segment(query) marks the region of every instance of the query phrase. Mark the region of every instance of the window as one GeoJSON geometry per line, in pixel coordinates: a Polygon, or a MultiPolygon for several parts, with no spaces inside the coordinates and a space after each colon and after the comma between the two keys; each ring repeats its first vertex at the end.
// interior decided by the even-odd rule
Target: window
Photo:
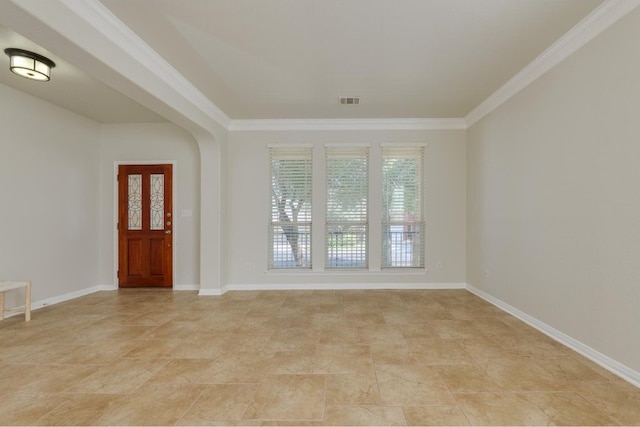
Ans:
{"type": "Polygon", "coordinates": [[[326,224],[325,239],[326,261],[325,265],[327,269],[345,269],[358,268],[368,268],[368,147],[326,147],[326,224]]]}
{"type": "Polygon", "coordinates": [[[405,147],[383,146],[382,153],[383,158],[382,167],[382,268],[409,267],[424,267],[424,233],[423,184],[423,147],[405,147]]]}
{"type": "Polygon", "coordinates": [[[271,189],[271,198],[269,260],[269,269],[311,269],[312,179],[312,147],[270,147],[271,189]]]}

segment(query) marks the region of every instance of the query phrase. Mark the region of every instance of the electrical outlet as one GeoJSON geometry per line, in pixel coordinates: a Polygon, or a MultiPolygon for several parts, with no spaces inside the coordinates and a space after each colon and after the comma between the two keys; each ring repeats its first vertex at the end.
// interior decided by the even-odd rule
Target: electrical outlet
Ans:
{"type": "Polygon", "coordinates": [[[488,278],[490,274],[490,272],[487,268],[487,270],[485,270],[485,277],[486,277],[488,278]]]}

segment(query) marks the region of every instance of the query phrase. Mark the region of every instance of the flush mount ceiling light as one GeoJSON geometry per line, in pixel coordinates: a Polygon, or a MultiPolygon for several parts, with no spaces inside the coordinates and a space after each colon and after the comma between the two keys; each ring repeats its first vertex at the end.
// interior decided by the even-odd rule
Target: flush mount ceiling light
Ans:
{"type": "Polygon", "coordinates": [[[38,81],[49,81],[51,68],[55,67],[55,63],[51,60],[41,55],[21,49],[13,48],[8,48],[4,51],[10,58],[10,70],[14,73],[26,78],[38,81]]]}

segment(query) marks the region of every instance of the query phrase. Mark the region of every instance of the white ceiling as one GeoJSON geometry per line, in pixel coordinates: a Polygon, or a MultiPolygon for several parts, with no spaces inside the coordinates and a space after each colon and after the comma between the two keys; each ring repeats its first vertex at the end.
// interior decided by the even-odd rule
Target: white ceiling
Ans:
{"type": "MultiPolygon", "coordinates": [[[[600,4],[601,0],[189,0],[100,0],[105,6],[232,119],[439,118],[463,117],[522,69],[600,4]],[[344,106],[338,103],[338,96],[361,96],[360,105],[344,106]]],[[[0,27],[0,47],[30,48],[50,57],[58,63],[50,83],[34,83],[10,74],[7,66],[0,70],[0,82],[103,122],[157,121],[161,118],[45,50],[40,49],[10,30],[0,27]]]]}

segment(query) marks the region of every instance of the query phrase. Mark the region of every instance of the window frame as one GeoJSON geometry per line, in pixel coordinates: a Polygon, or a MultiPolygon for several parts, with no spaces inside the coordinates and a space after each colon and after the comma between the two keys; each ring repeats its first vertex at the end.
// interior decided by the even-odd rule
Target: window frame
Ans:
{"type": "MultiPolygon", "coordinates": [[[[292,145],[274,144],[268,146],[269,182],[270,205],[268,227],[268,250],[267,269],[271,271],[302,270],[312,270],[312,253],[313,249],[312,240],[313,210],[313,182],[314,178],[313,157],[313,146],[306,144],[292,145]],[[294,160],[304,162],[304,179],[295,183],[304,185],[302,192],[309,195],[303,220],[296,218],[289,221],[282,221],[278,213],[278,220],[274,220],[274,210],[280,208],[275,206],[275,199],[274,182],[277,178],[274,172],[274,161],[281,161],[285,160],[294,160]],[[292,262],[289,258],[277,259],[274,249],[276,231],[277,227],[281,229],[283,235],[290,247],[291,255],[295,264],[287,266],[286,262],[292,262]],[[298,259],[294,253],[294,247],[292,242],[286,234],[285,227],[297,227],[295,244],[299,244],[299,226],[308,229],[306,241],[304,240],[303,258],[298,259]],[[286,264],[278,266],[278,262],[286,264]]],[[[293,216],[292,208],[290,204],[288,213],[293,216]]],[[[297,175],[295,179],[301,179],[297,175]]]]}
{"type": "MultiPolygon", "coordinates": [[[[325,202],[324,253],[325,271],[346,270],[369,270],[370,252],[369,207],[370,199],[369,195],[370,183],[370,152],[369,145],[346,145],[325,145],[325,152],[325,202]],[[333,159],[341,159],[364,160],[364,176],[359,180],[365,185],[359,185],[360,203],[364,196],[364,207],[361,202],[358,207],[345,215],[354,217],[361,216],[358,220],[348,219],[338,220],[334,219],[335,212],[332,212],[332,208],[336,208],[330,192],[334,188],[329,181],[336,178],[331,173],[333,159]],[[354,256],[361,259],[351,260],[354,265],[337,265],[336,256],[341,255],[354,256]],[[345,233],[347,238],[346,243],[343,235],[340,242],[336,241],[340,237],[340,232],[333,232],[333,237],[330,230],[349,229],[353,227],[360,228],[360,232],[353,233],[349,232],[345,233]],[[356,246],[354,250],[332,250],[332,247],[356,246]]],[[[350,202],[355,203],[356,199],[350,202]]]]}
{"type": "Polygon", "coordinates": [[[426,269],[426,263],[426,203],[425,180],[426,172],[425,165],[426,145],[422,144],[407,145],[403,144],[381,144],[381,188],[382,192],[381,203],[381,232],[380,261],[382,270],[399,269],[403,270],[410,269],[426,269]],[[393,196],[389,200],[385,200],[385,196],[390,191],[386,167],[388,159],[414,159],[416,163],[415,170],[415,176],[413,180],[403,177],[402,181],[408,183],[415,182],[416,188],[414,193],[418,200],[413,199],[412,203],[417,211],[412,213],[406,211],[398,212],[404,217],[401,221],[390,217],[390,211],[398,205],[393,196]],[[393,252],[393,246],[402,246],[406,252],[393,252]],[[391,232],[392,227],[401,228],[402,232],[391,232]],[[391,233],[400,234],[400,239],[395,239],[391,233]],[[386,205],[390,200],[390,206],[386,205]]]}

